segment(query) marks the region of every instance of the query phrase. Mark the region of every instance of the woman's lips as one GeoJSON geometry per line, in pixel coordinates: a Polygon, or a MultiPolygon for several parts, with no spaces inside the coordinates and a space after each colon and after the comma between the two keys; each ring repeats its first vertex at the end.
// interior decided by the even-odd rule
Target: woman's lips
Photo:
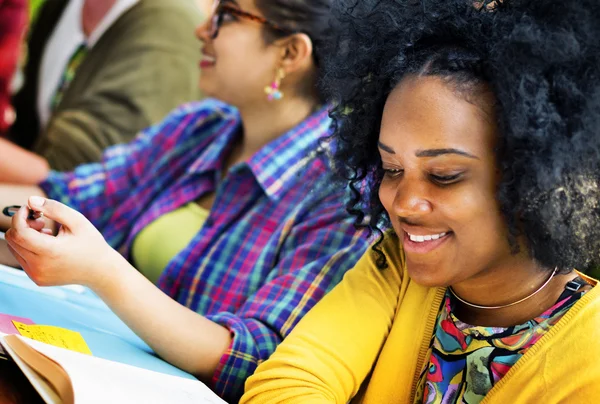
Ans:
{"type": "Polygon", "coordinates": [[[200,62],[200,66],[201,68],[205,68],[214,66],[215,62],[216,61],[214,57],[204,54],[206,55],[203,55],[200,62]]]}
{"type": "Polygon", "coordinates": [[[453,233],[451,232],[446,232],[437,234],[425,235],[412,235],[403,230],[403,245],[405,252],[409,253],[426,254],[436,249],[445,243],[453,233]]]}

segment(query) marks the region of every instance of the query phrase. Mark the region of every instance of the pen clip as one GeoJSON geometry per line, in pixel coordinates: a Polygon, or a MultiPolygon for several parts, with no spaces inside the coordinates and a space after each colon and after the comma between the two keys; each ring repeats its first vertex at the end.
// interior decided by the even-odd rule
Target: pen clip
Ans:
{"type": "Polygon", "coordinates": [[[14,205],[12,206],[6,206],[2,211],[2,212],[5,216],[10,217],[14,216],[21,207],[22,206],[14,205]]]}
{"type": "MultiPolygon", "coordinates": [[[[11,205],[13,206],[8,206],[3,209],[2,212],[5,216],[9,217],[13,217],[18,211],[21,207],[22,206],[16,205],[11,205]]],[[[35,220],[39,218],[43,217],[43,213],[34,211],[30,209],[29,210],[29,211],[27,219],[30,220],[35,220]]]]}

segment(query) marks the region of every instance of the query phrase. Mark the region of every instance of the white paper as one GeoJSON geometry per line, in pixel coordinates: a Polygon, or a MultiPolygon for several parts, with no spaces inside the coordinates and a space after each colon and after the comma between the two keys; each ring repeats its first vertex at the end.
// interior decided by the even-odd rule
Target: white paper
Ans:
{"type": "Polygon", "coordinates": [[[78,404],[107,403],[117,404],[122,403],[145,403],[160,404],[164,403],[193,404],[224,404],[225,402],[200,381],[182,378],[82,354],[46,344],[23,337],[18,337],[35,349],[60,364],[72,379],[75,401],[78,404]]]}

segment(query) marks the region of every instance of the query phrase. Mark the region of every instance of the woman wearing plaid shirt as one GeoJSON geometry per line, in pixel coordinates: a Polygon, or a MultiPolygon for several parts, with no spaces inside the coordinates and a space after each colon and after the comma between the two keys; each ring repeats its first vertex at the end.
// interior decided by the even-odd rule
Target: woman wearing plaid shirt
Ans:
{"type": "Polygon", "coordinates": [[[63,225],[55,238],[41,230],[41,221],[27,221],[24,209],[15,216],[6,238],[17,260],[38,285],[77,283],[89,286],[164,359],[208,382],[217,393],[234,402],[241,395],[245,379],[267,358],[298,321],[343,275],[368,247],[365,231],[356,230],[344,210],[350,192],[334,182],[328,142],[330,119],[316,86],[321,42],[327,24],[329,1],[315,0],[238,0],[219,3],[210,21],[196,31],[203,44],[201,87],[205,94],[218,98],[183,106],[158,125],[143,132],[134,142],[108,149],[101,163],[81,166],[71,173],[53,173],[36,189],[4,186],[0,191],[4,202],[25,202],[27,196],[37,193],[52,199],[30,197],[29,206],[63,225]],[[158,288],[139,272],[157,278],[158,288]],[[79,210],[80,214],[53,199],[79,210]]]}

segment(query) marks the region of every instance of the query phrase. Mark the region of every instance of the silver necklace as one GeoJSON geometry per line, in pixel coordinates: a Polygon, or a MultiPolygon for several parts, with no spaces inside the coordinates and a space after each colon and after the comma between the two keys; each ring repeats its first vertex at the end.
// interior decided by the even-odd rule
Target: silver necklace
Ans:
{"type": "Polygon", "coordinates": [[[505,305],[495,306],[486,306],[474,304],[467,301],[461,298],[453,291],[452,287],[448,288],[451,293],[457,300],[466,305],[474,308],[481,309],[500,309],[510,307],[521,303],[531,298],[537,294],[548,285],[556,273],[559,267],[555,267],[555,268],[550,276],[539,288],[529,295],[519,300],[505,305]]]}

